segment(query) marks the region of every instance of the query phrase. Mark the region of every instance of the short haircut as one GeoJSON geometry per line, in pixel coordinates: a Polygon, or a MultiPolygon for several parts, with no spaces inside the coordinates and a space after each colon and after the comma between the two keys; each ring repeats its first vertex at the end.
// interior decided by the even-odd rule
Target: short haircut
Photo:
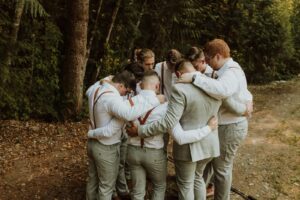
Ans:
{"type": "Polygon", "coordinates": [[[193,66],[191,62],[190,61],[185,59],[182,59],[176,63],[175,67],[175,71],[179,71],[183,70],[186,66],[187,64],[191,64],[189,65],[193,66]]]}
{"type": "Polygon", "coordinates": [[[141,63],[142,63],[146,60],[144,59],[155,57],[155,55],[153,51],[149,49],[145,48],[141,49],[138,53],[137,51],[137,61],[141,63]]]}
{"type": "Polygon", "coordinates": [[[181,53],[177,50],[176,49],[172,49],[167,52],[166,61],[174,65],[179,61],[182,57],[181,53]]]}
{"type": "Polygon", "coordinates": [[[143,79],[142,77],[142,82],[147,82],[151,79],[152,81],[152,78],[156,78],[158,81],[159,82],[160,82],[160,78],[157,73],[158,72],[156,72],[153,70],[148,70],[150,71],[146,71],[144,74],[143,79]]]}
{"type": "Polygon", "coordinates": [[[204,47],[204,51],[208,56],[212,56],[212,57],[216,55],[217,54],[219,54],[226,58],[230,57],[230,49],[227,43],[222,39],[214,39],[214,40],[207,42],[204,47]]]}
{"type": "Polygon", "coordinates": [[[123,85],[127,88],[130,88],[134,90],[135,92],[136,86],[136,81],[133,73],[130,72],[126,70],[122,71],[122,72],[117,74],[113,77],[112,82],[116,83],[125,84],[123,85]]]}
{"type": "Polygon", "coordinates": [[[134,74],[135,77],[137,82],[139,82],[142,78],[144,74],[144,70],[143,66],[140,63],[136,62],[132,62],[134,63],[130,63],[126,65],[124,69],[134,74]]]}
{"type": "Polygon", "coordinates": [[[195,47],[191,47],[186,55],[186,59],[187,59],[192,62],[202,57],[204,57],[204,53],[202,49],[199,48],[194,46],[195,47]]]}

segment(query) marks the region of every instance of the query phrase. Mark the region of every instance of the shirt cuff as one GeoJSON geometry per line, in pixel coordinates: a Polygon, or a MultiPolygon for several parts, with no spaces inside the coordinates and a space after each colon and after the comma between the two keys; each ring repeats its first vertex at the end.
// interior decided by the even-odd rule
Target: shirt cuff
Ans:
{"type": "Polygon", "coordinates": [[[138,136],[142,138],[144,138],[145,137],[143,133],[143,132],[142,128],[143,130],[142,126],[138,126],[138,136]]]}
{"type": "Polygon", "coordinates": [[[94,138],[94,130],[89,130],[88,133],[88,138],[94,138]]]}
{"type": "Polygon", "coordinates": [[[202,129],[204,133],[210,133],[212,131],[210,127],[211,126],[205,125],[207,126],[203,127],[203,129],[202,129]]]}

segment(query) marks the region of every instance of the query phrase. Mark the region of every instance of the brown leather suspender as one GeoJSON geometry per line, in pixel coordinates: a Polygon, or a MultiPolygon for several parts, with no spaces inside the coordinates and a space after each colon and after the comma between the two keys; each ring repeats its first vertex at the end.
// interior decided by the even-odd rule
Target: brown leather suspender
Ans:
{"type": "Polygon", "coordinates": [[[161,94],[164,94],[164,61],[161,66],[161,94]]]}
{"type": "Polygon", "coordinates": [[[97,97],[97,94],[99,90],[100,86],[95,92],[94,97],[94,102],[92,111],[93,113],[93,117],[94,129],[97,128],[95,117],[95,106],[97,102],[103,94],[108,93],[112,93],[112,91],[106,91],[102,93],[101,94],[97,97]],[[96,96],[97,98],[96,100],[96,96]]]}
{"type": "MultiPolygon", "coordinates": [[[[155,108],[153,108],[147,112],[144,118],[139,117],[138,120],[142,126],[143,125],[144,125],[146,121],[150,115],[151,113],[155,108]]],[[[142,149],[144,146],[144,138],[141,138],[141,141],[140,141],[142,149]]]]}
{"type": "MultiPolygon", "coordinates": [[[[150,115],[151,113],[155,108],[155,107],[151,109],[146,113],[146,114],[144,118],[140,117],[139,116],[138,120],[141,125],[143,125],[147,122],[146,121],[150,115]]],[[[141,138],[140,142],[142,149],[144,145],[144,138],[141,138]]],[[[131,106],[134,106],[134,104],[131,98],[128,99],[131,106]]],[[[130,123],[133,125],[133,124],[132,120],[130,123]]]]}

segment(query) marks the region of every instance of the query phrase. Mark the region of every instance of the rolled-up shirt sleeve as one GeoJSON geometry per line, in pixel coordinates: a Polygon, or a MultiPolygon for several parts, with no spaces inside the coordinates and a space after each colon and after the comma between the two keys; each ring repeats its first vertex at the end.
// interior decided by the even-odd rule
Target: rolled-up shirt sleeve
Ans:
{"type": "Polygon", "coordinates": [[[151,99],[147,99],[140,95],[138,95],[132,98],[133,103],[132,107],[127,99],[125,102],[120,96],[118,96],[113,95],[105,99],[106,103],[106,108],[109,113],[118,118],[123,119],[127,121],[131,121],[137,118],[148,111],[149,110],[156,106],[160,104],[159,100],[157,98],[151,99]]]}
{"type": "Polygon", "coordinates": [[[108,138],[119,132],[118,131],[124,126],[124,121],[120,119],[116,118],[113,118],[108,124],[104,126],[93,130],[89,130],[88,134],[88,138],[94,138],[99,139],[104,138],[108,138]]]}
{"type": "Polygon", "coordinates": [[[192,143],[197,142],[204,138],[205,137],[210,133],[211,133],[211,129],[208,125],[201,128],[192,130],[184,131],[180,123],[179,123],[175,125],[175,127],[171,130],[169,132],[170,134],[176,142],[176,143],[180,145],[192,143]]]}

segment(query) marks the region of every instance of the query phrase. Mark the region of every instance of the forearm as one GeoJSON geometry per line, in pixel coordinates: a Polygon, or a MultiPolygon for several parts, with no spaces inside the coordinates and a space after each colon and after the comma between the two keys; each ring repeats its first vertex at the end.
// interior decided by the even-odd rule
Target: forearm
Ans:
{"type": "Polygon", "coordinates": [[[138,127],[138,133],[140,137],[146,137],[164,133],[168,132],[168,130],[173,128],[178,122],[182,115],[185,105],[185,98],[184,94],[175,87],[173,87],[172,92],[172,93],[166,114],[162,119],[153,123],[138,127]]]}
{"type": "Polygon", "coordinates": [[[97,128],[98,129],[89,130],[88,134],[88,138],[96,138],[98,139],[103,138],[107,138],[112,136],[120,131],[124,125],[124,122],[122,120],[115,118],[110,122],[110,123],[105,126],[97,128]]]}
{"type": "Polygon", "coordinates": [[[210,96],[219,100],[226,98],[232,95],[237,89],[238,85],[238,81],[234,75],[234,74],[229,71],[230,72],[224,72],[224,75],[218,79],[214,79],[207,77],[206,76],[202,74],[198,74],[195,79],[193,83],[196,86],[200,88],[204,91],[210,96]]]}
{"type": "Polygon", "coordinates": [[[178,124],[171,130],[171,134],[173,138],[176,142],[177,144],[182,145],[197,142],[201,140],[205,137],[210,133],[211,133],[211,128],[208,126],[203,127],[198,129],[186,131],[183,130],[180,124],[178,124]]]}
{"type": "Polygon", "coordinates": [[[152,123],[140,126],[138,126],[138,132],[139,136],[144,138],[166,133],[170,129],[172,129],[178,121],[180,119],[177,119],[176,115],[168,113],[167,113],[165,117],[159,120],[152,123]]]}
{"type": "Polygon", "coordinates": [[[133,106],[131,106],[128,100],[124,101],[119,99],[120,100],[116,100],[112,99],[109,103],[108,110],[115,116],[119,118],[123,119],[127,121],[132,121],[140,116],[145,113],[152,108],[160,104],[160,102],[156,99],[146,99],[140,95],[138,95],[132,98],[133,104],[133,106]]]}

